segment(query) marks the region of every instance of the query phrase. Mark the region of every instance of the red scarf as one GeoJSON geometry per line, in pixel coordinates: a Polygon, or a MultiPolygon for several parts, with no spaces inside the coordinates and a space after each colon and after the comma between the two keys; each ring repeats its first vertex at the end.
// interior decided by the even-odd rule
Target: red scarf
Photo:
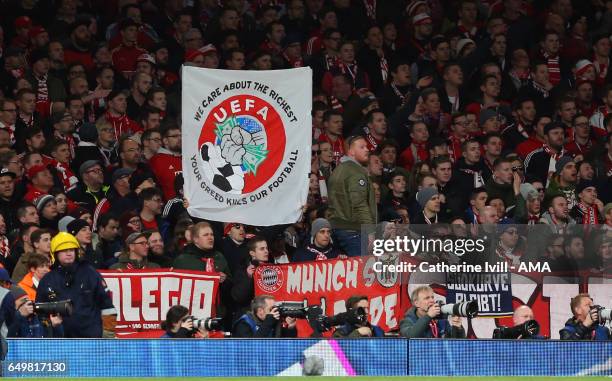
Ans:
{"type": "Polygon", "coordinates": [[[459,138],[454,135],[450,135],[449,139],[450,145],[449,143],[448,148],[449,156],[453,162],[457,162],[461,157],[462,155],[461,146],[463,142],[467,139],[467,137],[463,138],[459,138]]]}
{"type": "Polygon", "coordinates": [[[590,206],[585,205],[583,202],[578,202],[577,206],[582,213],[582,224],[594,225],[598,223],[598,212],[596,207],[590,206]]]}
{"type": "Polygon", "coordinates": [[[559,56],[554,57],[550,57],[547,53],[543,52],[543,56],[546,61],[549,73],[549,80],[552,85],[555,86],[560,83],[561,79],[561,73],[560,69],[559,56]]]}
{"type": "Polygon", "coordinates": [[[548,145],[544,144],[542,147],[544,151],[545,152],[552,158],[556,161],[560,159],[565,153],[564,149],[561,149],[561,151],[557,153],[554,153],[550,147],[548,145]]]}
{"type": "Polygon", "coordinates": [[[530,214],[528,216],[528,225],[534,225],[539,223],[539,221],[540,217],[538,215],[530,214]]]}
{"type": "Polygon", "coordinates": [[[370,133],[369,132],[366,136],[366,140],[368,148],[370,152],[374,152],[378,146],[381,142],[382,141],[377,139],[370,133]]]}

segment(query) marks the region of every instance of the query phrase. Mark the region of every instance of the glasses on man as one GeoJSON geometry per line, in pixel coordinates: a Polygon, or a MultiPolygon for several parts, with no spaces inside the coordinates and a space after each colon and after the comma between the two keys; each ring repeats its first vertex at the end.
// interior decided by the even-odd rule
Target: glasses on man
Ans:
{"type": "Polygon", "coordinates": [[[243,227],[243,224],[232,224],[232,228],[239,229],[243,227]]]}
{"type": "Polygon", "coordinates": [[[133,244],[138,245],[143,245],[147,246],[149,245],[148,241],[143,241],[139,242],[133,242],[133,244]]]}

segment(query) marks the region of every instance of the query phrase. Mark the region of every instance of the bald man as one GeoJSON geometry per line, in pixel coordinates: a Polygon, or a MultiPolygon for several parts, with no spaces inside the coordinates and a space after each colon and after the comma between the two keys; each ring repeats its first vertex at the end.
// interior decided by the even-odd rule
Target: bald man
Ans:
{"type": "Polygon", "coordinates": [[[513,316],[513,320],[514,326],[517,326],[522,324],[530,320],[535,320],[533,311],[530,307],[526,305],[522,305],[515,310],[513,316]]]}

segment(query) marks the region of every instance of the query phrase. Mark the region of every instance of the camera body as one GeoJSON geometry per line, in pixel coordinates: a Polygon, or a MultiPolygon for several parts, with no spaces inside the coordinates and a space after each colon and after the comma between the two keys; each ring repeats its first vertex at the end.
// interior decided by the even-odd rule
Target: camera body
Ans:
{"type": "Polygon", "coordinates": [[[591,307],[591,311],[595,310],[598,316],[598,321],[600,324],[604,324],[612,320],[612,309],[606,308],[602,306],[598,305],[594,305],[591,307]]]}
{"type": "Polygon", "coordinates": [[[281,303],[276,303],[273,307],[273,309],[276,309],[279,313],[281,317],[290,317],[300,319],[306,319],[309,315],[309,310],[313,307],[304,307],[302,302],[283,302],[281,303]]]}

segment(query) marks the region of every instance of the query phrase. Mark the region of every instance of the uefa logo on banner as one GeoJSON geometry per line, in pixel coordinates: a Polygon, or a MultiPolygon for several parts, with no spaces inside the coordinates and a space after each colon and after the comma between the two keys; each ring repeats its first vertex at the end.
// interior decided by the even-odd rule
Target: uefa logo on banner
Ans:
{"type": "Polygon", "coordinates": [[[215,221],[244,223],[249,225],[266,226],[296,222],[306,201],[310,168],[311,134],[311,93],[312,73],[309,68],[271,71],[231,71],[183,67],[183,82],[182,106],[183,162],[185,185],[185,195],[189,201],[189,213],[193,216],[215,221]]]}

